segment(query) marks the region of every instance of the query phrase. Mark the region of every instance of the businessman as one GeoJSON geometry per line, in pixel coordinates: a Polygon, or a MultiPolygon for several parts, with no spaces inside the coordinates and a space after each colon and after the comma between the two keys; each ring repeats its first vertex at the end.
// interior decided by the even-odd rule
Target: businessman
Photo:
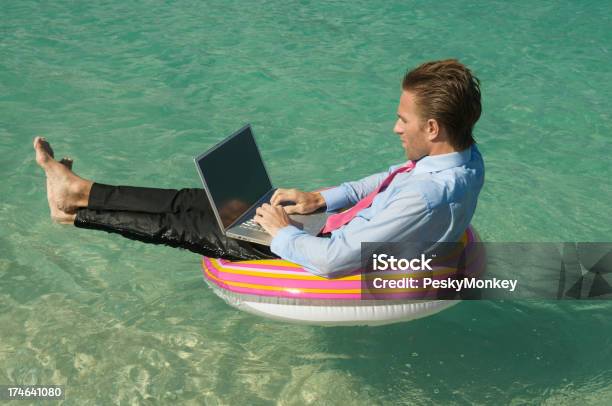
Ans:
{"type": "Polygon", "coordinates": [[[471,133],[481,114],[480,81],[458,60],[450,59],[425,63],[407,72],[403,79],[394,132],[398,135],[407,160],[382,172],[323,191],[306,192],[294,189],[278,189],[269,202],[258,209],[255,219],[273,238],[270,248],[228,238],[219,230],[205,193],[200,189],[162,189],[104,185],[77,176],[72,170],[72,161],[68,158],[56,161],[50,143],[40,136],[35,138],[36,161],[44,169],[47,179],[47,195],[52,219],[59,223],[117,233],[132,239],[184,248],[209,256],[235,260],[279,257],[300,264],[313,273],[327,277],[336,277],[359,267],[361,242],[443,241],[450,242],[458,241],[468,226],[475,212],[479,193],[484,183],[484,163],[471,133]],[[321,234],[312,236],[291,225],[287,213],[307,214],[323,207],[330,212],[351,206],[349,210],[331,216],[321,234]]]}

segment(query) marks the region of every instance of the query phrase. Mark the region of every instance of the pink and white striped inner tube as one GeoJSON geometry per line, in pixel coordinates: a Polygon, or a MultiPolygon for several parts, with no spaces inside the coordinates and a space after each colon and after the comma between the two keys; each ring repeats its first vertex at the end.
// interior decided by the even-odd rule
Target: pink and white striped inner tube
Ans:
{"type": "MultiPolygon", "coordinates": [[[[381,325],[411,320],[431,315],[456,304],[459,300],[439,300],[439,289],[427,288],[392,289],[384,298],[368,299],[363,290],[362,273],[357,271],[336,279],[329,279],[314,275],[298,265],[281,259],[232,262],[227,260],[202,257],[202,268],[204,279],[216,294],[232,306],[250,313],[278,320],[303,324],[322,325],[381,325]]],[[[485,253],[476,231],[470,225],[461,240],[466,261],[462,276],[479,277],[485,272],[485,253]]],[[[435,279],[445,279],[457,274],[457,269],[452,267],[435,266],[429,276],[435,279]]],[[[419,277],[419,271],[403,271],[403,275],[409,277],[419,277]]]]}

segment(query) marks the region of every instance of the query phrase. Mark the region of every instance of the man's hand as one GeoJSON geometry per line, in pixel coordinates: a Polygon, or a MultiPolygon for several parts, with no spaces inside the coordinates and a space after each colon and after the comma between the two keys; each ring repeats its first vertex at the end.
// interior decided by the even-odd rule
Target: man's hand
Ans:
{"type": "Polygon", "coordinates": [[[294,203],[283,207],[286,213],[291,214],[308,214],[313,212],[320,208],[325,206],[325,201],[320,192],[306,192],[295,189],[277,189],[271,198],[270,203],[275,206],[285,202],[292,202],[294,203]]]}
{"type": "Polygon", "coordinates": [[[275,237],[279,230],[291,224],[288,216],[282,206],[275,206],[265,203],[256,210],[256,214],[253,220],[262,226],[268,233],[275,237]]]}

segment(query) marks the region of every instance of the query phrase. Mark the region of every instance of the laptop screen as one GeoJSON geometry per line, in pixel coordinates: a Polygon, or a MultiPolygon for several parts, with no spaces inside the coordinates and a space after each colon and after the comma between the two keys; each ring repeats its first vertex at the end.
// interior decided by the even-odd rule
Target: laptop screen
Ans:
{"type": "Polygon", "coordinates": [[[253,136],[250,125],[248,125],[197,159],[197,164],[208,188],[223,225],[226,229],[262,197],[271,190],[272,186],[253,136]]]}

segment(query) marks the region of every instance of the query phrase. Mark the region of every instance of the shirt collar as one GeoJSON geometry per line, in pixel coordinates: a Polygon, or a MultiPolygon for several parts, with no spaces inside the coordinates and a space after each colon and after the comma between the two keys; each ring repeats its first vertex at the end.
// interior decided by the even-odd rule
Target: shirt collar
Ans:
{"type": "Polygon", "coordinates": [[[462,151],[430,156],[426,156],[417,161],[412,173],[437,172],[464,165],[471,160],[472,150],[473,147],[469,147],[462,151]]]}

